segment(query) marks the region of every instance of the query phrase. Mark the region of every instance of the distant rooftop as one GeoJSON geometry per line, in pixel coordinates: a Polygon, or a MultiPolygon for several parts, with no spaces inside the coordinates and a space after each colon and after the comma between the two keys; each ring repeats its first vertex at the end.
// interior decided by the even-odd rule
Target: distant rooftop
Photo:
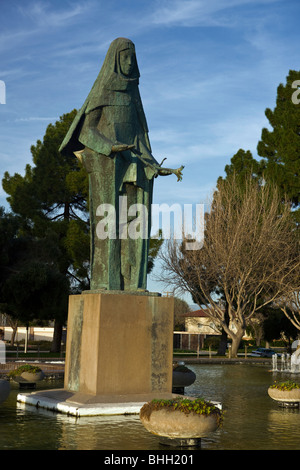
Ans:
{"type": "Polygon", "coordinates": [[[198,310],[190,312],[188,312],[182,315],[184,317],[207,317],[209,316],[206,312],[205,310],[201,309],[198,310]]]}

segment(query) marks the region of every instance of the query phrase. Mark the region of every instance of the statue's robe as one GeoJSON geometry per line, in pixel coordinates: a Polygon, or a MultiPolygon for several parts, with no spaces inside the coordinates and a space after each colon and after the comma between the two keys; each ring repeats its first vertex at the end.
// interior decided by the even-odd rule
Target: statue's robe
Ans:
{"type": "Polygon", "coordinates": [[[89,194],[91,242],[91,289],[126,290],[133,291],[146,288],[149,243],[151,226],[151,209],[153,189],[153,180],[156,173],[152,165],[159,166],[152,155],[148,135],[148,129],[138,88],[139,74],[136,58],[134,68],[129,78],[124,76],[121,71],[119,59],[121,51],[131,48],[134,52],[134,44],[128,39],[118,38],[111,44],[99,74],[84,104],[77,114],[60,148],[61,152],[68,155],[79,155],[89,175],[89,194]],[[141,204],[145,210],[140,237],[135,238],[128,233],[128,227],[135,228],[134,221],[142,213],[133,213],[124,223],[124,206],[119,206],[120,201],[127,202],[128,209],[134,204],[141,204]],[[115,219],[109,219],[111,224],[115,224],[116,231],[111,231],[105,239],[99,235],[104,204],[111,205],[115,210],[115,219]],[[141,157],[130,151],[112,152],[112,146],[119,143],[133,145],[141,157]]]}

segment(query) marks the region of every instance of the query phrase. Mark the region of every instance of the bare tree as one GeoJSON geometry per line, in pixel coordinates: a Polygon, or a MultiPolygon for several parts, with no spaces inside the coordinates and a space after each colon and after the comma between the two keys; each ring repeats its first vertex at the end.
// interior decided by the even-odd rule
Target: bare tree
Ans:
{"type": "Polygon", "coordinates": [[[184,329],[185,324],[183,315],[191,311],[191,309],[187,302],[177,297],[174,297],[174,329],[183,331],[184,329]]]}
{"type": "Polygon", "coordinates": [[[201,307],[205,306],[210,317],[225,330],[232,341],[232,355],[236,357],[240,341],[251,318],[263,307],[288,294],[293,288],[289,280],[299,268],[299,256],[296,249],[297,242],[289,204],[283,204],[276,189],[268,185],[260,185],[250,179],[241,185],[234,175],[230,178],[219,182],[218,189],[214,195],[210,211],[205,222],[205,234],[202,248],[197,250],[187,250],[185,242],[188,236],[181,241],[171,239],[167,241],[166,248],[162,253],[162,280],[168,284],[180,289],[190,292],[195,302],[201,307]],[[229,323],[225,316],[226,309],[229,317],[229,323]],[[223,307],[225,301],[227,309],[223,307]]]}
{"type": "Polygon", "coordinates": [[[250,318],[247,326],[250,331],[251,335],[252,335],[254,340],[255,340],[256,346],[260,346],[262,340],[264,336],[264,329],[263,325],[265,317],[264,317],[263,313],[260,312],[255,314],[250,318]]]}
{"type": "Polygon", "coordinates": [[[298,276],[298,285],[293,291],[280,302],[280,308],[295,327],[300,331],[300,273],[298,276]]]}

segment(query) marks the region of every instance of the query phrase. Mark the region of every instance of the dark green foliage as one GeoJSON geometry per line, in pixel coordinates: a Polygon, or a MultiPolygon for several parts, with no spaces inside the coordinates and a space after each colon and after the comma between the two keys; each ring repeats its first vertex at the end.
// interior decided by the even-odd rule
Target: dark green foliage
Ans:
{"type": "Polygon", "coordinates": [[[70,291],[74,292],[89,288],[89,226],[87,201],[88,197],[88,175],[76,158],[62,156],[58,150],[64,137],[76,114],[76,109],[64,115],[54,124],[48,124],[43,140],[39,140],[31,148],[33,165],[27,165],[24,176],[5,173],[2,183],[12,210],[18,217],[18,230],[11,242],[14,252],[10,261],[10,265],[5,268],[11,270],[1,287],[1,302],[3,311],[27,323],[37,318],[55,320],[55,333],[52,347],[53,351],[59,351],[62,326],[67,320],[67,302],[70,291]]]}
{"type": "Polygon", "coordinates": [[[6,213],[1,208],[0,221],[0,306],[1,311],[27,324],[35,318],[50,320],[54,318],[65,318],[69,288],[69,281],[59,270],[59,261],[61,254],[58,246],[56,237],[47,235],[39,239],[22,234],[22,227],[21,218],[6,213]]]}
{"type": "Polygon", "coordinates": [[[264,339],[270,342],[281,337],[282,333],[283,333],[285,337],[289,339],[289,341],[298,338],[299,331],[291,322],[281,310],[279,309],[269,307],[265,307],[262,312],[265,318],[263,322],[264,339]]]}
{"type": "Polygon", "coordinates": [[[155,238],[151,238],[150,241],[149,245],[148,266],[147,273],[149,274],[152,270],[154,266],[154,262],[159,252],[164,241],[162,235],[162,231],[161,228],[155,238]]]}
{"type": "Polygon", "coordinates": [[[282,391],[289,391],[300,388],[300,386],[298,383],[287,380],[289,381],[277,383],[275,380],[274,384],[269,388],[275,388],[282,391]]]}
{"type": "Polygon", "coordinates": [[[280,190],[283,199],[286,198],[291,201],[293,208],[297,210],[295,213],[296,220],[300,221],[300,158],[300,104],[293,103],[292,96],[296,89],[292,87],[293,82],[300,79],[300,71],[290,70],[286,80],[286,85],[280,84],[277,89],[277,93],[276,106],[273,111],[269,108],[266,109],[265,114],[273,130],[265,128],[262,131],[261,139],[257,147],[258,154],[265,159],[264,176],[267,181],[274,182],[280,190]]]}
{"type": "Polygon", "coordinates": [[[22,220],[22,230],[24,234],[39,238],[44,238],[46,233],[55,238],[60,250],[59,267],[61,273],[66,276],[70,276],[77,282],[88,282],[89,242],[88,209],[87,205],[88,193],[88,178],[85,170],[75,157],[62,156],[58,150],[61,143],[76,114],[76,109],[64,115],[54,124],[48,124],[43,141],[38,140],[35,146],[30,147],[33,158],[33,166],[27,165],[24,177],[18,174],[11,176],[6,172],[3,181],[3,189],[10,195],[7,199],[13,212],[21,216],[22,220]]]}
{"type": "MultiPolygon", "coordinates": [[[[247,178],[249,174],[261,184],[264,181],[268,183],[273,184],[279,189],[282,200],[290,200],[295,220],[300,223],[300,159],[300,104],[295,104],[292,100],[292,96],[296,89],[291,86],[296,80],[300,80],[300,71],[293,71],[292,69],[286,79],[286,84],[280,84],[277,89],[276,105],[274,109],[266,108],[265,114],[270,124],[270,128],[262,128],[261,139],[258,143],[257,148],[258,155],[263,158],[258,161],[253,158],[252,153],[248,150],[239,149],[237,153],[232,157],[230,164],[225,166],[226,177],[230,177],[234,173],[242,180],[247,178]]],[[[219,181],[223,179],[219,177],[219,181]]]]}
{"type": "Polygon", "coordinates": [[[23,373],[25,372],[29,372],[35,374],[42,371],[42,370],[40,367],[31,365],[32,364],[25,364],[9,372],[8,376],[10,377],[14,377],[19,376],[23,373]]]}
{"type": "MultiPolygon", "coordinates": [[[[231,160],[231,164],[225,166],[225,171],[228,178],[235,174],[240,184],[244,184],[248,180],[250,176],[254,179],[261,181],[263,165],[255,160],[252,155],[252,153],[248,150],[239,149],[237,153],[233,156],[231,160]]],[[[220,178],[219,181],[223,179],[224,178],[220,178]]]]}

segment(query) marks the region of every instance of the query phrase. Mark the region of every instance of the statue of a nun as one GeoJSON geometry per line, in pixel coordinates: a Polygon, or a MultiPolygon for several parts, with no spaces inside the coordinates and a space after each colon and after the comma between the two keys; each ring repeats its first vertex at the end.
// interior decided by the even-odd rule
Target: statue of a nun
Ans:
{"type": "Polygon", "coordinates": [[[111,43],[100,72],[84,104],[77,114],[59,149],[65,155],[75,155],[81,160],[89,175],[89,199],[91,242],[91,290],[101,289],[135,291],[146,289],[149,244],[151,225],[151,209],[154,177],[174,173],[180,181],[183,167],[175,170],[162,168],[152,156],[146,120],[138,88],[139,80],[139,72],[135,52],[135,47],[131,40],[120,37],[111,43]]]}

